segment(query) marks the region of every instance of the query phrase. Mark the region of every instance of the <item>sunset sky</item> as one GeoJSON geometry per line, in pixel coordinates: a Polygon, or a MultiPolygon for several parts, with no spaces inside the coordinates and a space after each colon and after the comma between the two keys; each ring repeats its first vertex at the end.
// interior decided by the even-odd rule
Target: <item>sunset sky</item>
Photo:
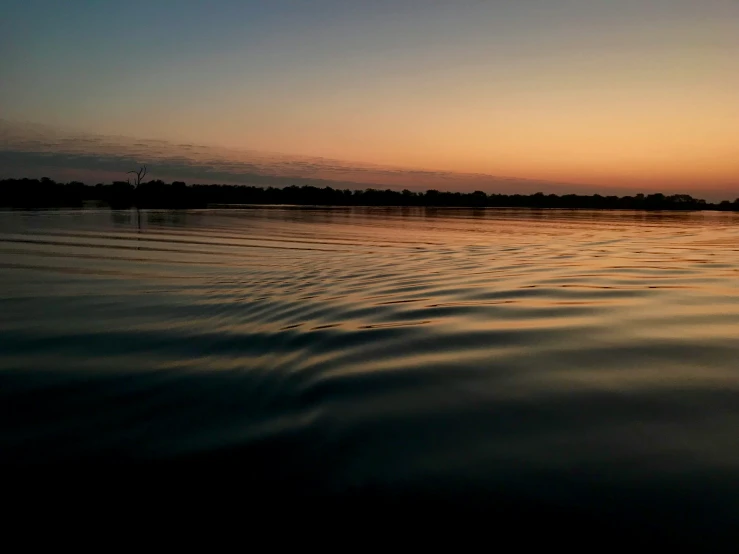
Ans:
{"type": "MultiPolygon", "coordinates": [[[[169,141],[173,145],[188,144],[319,157],[362,163],[588,185],[594,191],[618,188],[739,194],[739,0],[231,0],[63,1],[0,0],[4,16],[0,20],[0,119],[90,133],[169,141]]],[[[7,161],[16,147],[6,139],[0,146],[7,161]]],[[[470,188],[450,181],[448,188],[470,188]]]]}

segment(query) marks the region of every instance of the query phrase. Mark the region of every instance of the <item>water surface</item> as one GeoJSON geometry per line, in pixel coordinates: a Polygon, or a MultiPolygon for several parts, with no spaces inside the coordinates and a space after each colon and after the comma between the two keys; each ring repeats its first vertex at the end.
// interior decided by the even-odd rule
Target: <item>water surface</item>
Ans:
{"type": "Polygon", "coordinates": [[[605,519],[700,532],[725,532],[737,513],[739,449],[739,216],[731,213],[664,213],[408,208],[274,208],[185,211],[61,211],[0,213],[0,454],[6,463],[200,460],[242,468],[244,479],[314,492],[348,494],[370,491],[471,495],[508,502],[601,514],[605,519]]]}

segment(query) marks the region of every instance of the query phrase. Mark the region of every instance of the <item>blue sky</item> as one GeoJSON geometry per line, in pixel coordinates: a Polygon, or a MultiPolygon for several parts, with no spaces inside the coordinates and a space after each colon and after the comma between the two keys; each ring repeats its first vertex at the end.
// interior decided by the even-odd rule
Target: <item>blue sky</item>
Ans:
{"type": "Polygon", "coordinates": [[[171,1],[79,1],[0,0],[3,18],[0,22],[0,118],[66,127],[89,132],[337,158],[361,162],[619,186],[731,188],[739,176],[735,163],[739,82],[739,3],[734,0],[486,0],[367,0],[171,1]]]}

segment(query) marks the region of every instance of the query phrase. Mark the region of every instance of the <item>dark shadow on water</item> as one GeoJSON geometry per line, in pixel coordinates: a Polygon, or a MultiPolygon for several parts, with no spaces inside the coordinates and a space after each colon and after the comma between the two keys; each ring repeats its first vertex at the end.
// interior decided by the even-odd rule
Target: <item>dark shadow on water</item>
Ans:
{"type": "MultiPolygon", "coordinates": [[[[587,476],[575,470],[546,469],[546,457],[540,461],[541,470],[526,465],[491,466],[486,477],[440,468],[432,474],[408,476],[403,469],[404,451],[398,450],[394,465],[356,456],[368,446],[361,431],[338,439],[325,430],[325,421],[302,424],[302,414],[315,408],[315,402],[300,397],[284,405],[255,404],[255,385],[237,374],[213,372],[187,376],[128,374],[90,377],[82,373],[37,372],[32,375],[5,372],[0,381],[0,466],[18,476],[30,471],[51,480],[56,475],[71,479],[80,487],[91,486],[104,475],[118,480],[128,494],[140,489],[142,495],[154,480],[159,488],[186,486],[190,500],[218,489],[220,494],[252,503],[277,498],[284,502],[329,502],[346,509],[365,510],[372,505],[385,516],[429,513],[450,518],[473,512],[486,516],[485,528],[507,532],[517,525],[525,534],[551,529],[557,532],[597,534],[598,542],[616,540],[656,541],[707,546],[726,544],[733,529],[736,486],[726,487],[732,476],[694,476],[676,480],[670,485],[623,478],[611,467],[587,476]],[[255,434],[249,430],[274,417],[278,421],[292,413],[292,423],[268,425],[266,431],[255,434]],[[242,390],[243,403],[234,403],[233,390],[242,390]],[[352,470],[365,477],[353,479],[352,470]]],[[[325,406],[338,399],[323,395],[319,403],[325,406]]],[[[392,435],[393,429],[377,429],[378,436],[392,435]]],[[[421,436],[430,430],[418,427],[421,436]]]]}

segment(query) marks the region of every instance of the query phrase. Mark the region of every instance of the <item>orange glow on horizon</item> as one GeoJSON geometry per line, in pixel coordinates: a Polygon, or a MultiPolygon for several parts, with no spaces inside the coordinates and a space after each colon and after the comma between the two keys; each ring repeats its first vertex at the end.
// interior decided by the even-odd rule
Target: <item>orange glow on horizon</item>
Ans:
{"type": "MultiPolygon", "coordinates": [[[[662,0],[610,2],[502,2],[418,3],[404,7],[345,2],[323,11],[309,3],[285,13],[276,8],[272,16],[258,25],[260,13],[240,7],[230,17],[214,15],[218,22],[207,34],[198,33],[202,14],[192,20],[175,39],[136,43],[136,55],[121,46],[125,41],[109,41],[110,50],[75,51],[51,18],[44,38],[56,41],[19,67],[12,93],[0,91],[5,117],[76,128],[99,134],[166,140],[174,143],[317,157],[422,170],[485,174],[489,176],[586,185],[595,192],[609,188],[676,191],[725,191],[727,196],[739,195],[739,73],[735,57],[739,47],[739,4],[728,0],[662,0]],[[41,83],[55,83],[54,95],[41,94],[41,83]]],[[[434,187],[458,190],[465,186],[450,179],[434,187]]],[[[406,182],[424,186],[426,174],[413,181],[412,171],[405,175],[406,182]]],[[[111,27],[127,34],[129,27],[110,17],[111,27]]],[[[175,24],[164,11],[160,23],[175,24]]]]}

